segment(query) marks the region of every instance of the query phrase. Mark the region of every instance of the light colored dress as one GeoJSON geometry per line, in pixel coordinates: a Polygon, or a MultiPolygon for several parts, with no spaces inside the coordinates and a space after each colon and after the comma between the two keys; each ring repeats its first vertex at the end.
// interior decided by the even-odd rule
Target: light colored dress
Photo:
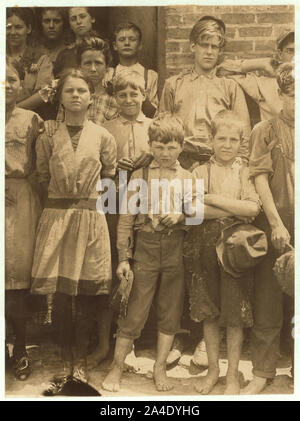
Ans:
{"type": "Polygon", "coordinates": [[[43,133],[39,138],[37,144],[37,166],[39,183],[49,183],[48,192],[48,199],[58,203],[57,207],[46,206],[39,222],[32,274],[32,293],[39,294],[45,294],[59,292],[71,295],[85,294],[90,295],[108,294],[110,290],[111,271],[110,240],[105,215],[98,213],[95,209],[79,207],[75,205],[84,201],[96,200],[99,196],[96,187],[100,177],[113,177],[115,173],[116,153],[116,145],[113,137],[103,128],[86,119],[75,152],[65,123],[60,123],[57,131],[52,138],[43,133]],[[75,202],[72,206],[64,206],[63,203],[75,202]]]}
{"type": "Polygon", "coordinates": [[[29,178],[33,175],[35,168],[35,143],[43,124],[39,116],[30,110],[26,110],[16,107],[6,125],[5,150],[5,193],[9,200],[6,200],[5,207],[5,288],[9,290],[22,289],[30,289],[31,275],[36,229],[41,210],[38,194],[34,187],[34,183],[29,182],[29,178]]]}

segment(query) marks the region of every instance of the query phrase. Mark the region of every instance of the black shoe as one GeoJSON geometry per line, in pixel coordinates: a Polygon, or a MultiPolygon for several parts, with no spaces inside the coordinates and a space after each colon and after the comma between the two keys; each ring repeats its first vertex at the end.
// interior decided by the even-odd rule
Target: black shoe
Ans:
{"type": "Polygon", "coordinates": [[[28,378],[31,372],[31,363],[27,354],[27,353],[20,357],[17,357],[13,356],[12,360],[15,377],[19,380],[24,381],[28,378]]]}

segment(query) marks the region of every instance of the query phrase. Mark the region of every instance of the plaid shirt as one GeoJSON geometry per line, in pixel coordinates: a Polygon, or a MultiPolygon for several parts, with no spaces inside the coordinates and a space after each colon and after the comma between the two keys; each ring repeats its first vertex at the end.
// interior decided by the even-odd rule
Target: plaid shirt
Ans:
{"type": "MultiPolygon", "coordinates": [[[[103,125],[104,122],[112,119],[117,116],[117,105],[114,97],[109,95],[107,93],[97,96],[93,96],[91,105],[88,109],[87,114],[87,119],[99,125],[103,125]]],[[[60,104],[58,111],[56,121],[60,122],[64,122],[64,109],[60,104]]]]}

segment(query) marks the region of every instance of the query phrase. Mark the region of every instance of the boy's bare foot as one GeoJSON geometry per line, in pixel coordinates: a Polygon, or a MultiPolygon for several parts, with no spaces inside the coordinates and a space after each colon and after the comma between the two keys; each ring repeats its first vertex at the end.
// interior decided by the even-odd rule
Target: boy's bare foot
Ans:
{"type": "Polygon", "coordinates": [[[226,381],[226,387],[224,393],[224,395],[236,395],[240,394],[240,388],[239,379],[238,375],[236,376],[227,376],[226,381]]]}
{"type": "Polygon", "coordinates": [[[120,382],[122,374],[123,369],[115,364],[108,374],[104,380],[102,384],[102,388],[105,390],[112,392],[118,392],[120,389],[120,382]]]}
{"type": "Polygon", "coordinates": [[[254,376],[252,381],[243,389],[242,389],[240,394],[247,395],[255,395],[261,393],[266,386],[267,384],[267,379],[262,377],[254,376]]]}
{"type": "Polygon", "coordinates": [[[209,393],[214,387],[218,381],[219,377],[219,368],[217,367],[215,368],[209,368],[208,370],[208,374],[204,377],[198,380],[195,384],[195,388],[198,393],[205,395],[209,393]]]}
{"type": "Polygon", "coordinates": [[[87,359],[88,367],[90,369],[97,367],[106,357],[108,353],[109,349],[109,345],[107,343],[106,345],[102,344],[98,346],[94,352],[89,355],[87,359]]]}
{"type": "Polygon", "coordinates": [[[155,363],[153,369],[153,377],[154,381],[157,391],[162,391],[160,392],[168,391],[172,390],[174,386],[170,383],[168,378],[166,374],[166,369],[164,365],[162,365],[155,363]]]}

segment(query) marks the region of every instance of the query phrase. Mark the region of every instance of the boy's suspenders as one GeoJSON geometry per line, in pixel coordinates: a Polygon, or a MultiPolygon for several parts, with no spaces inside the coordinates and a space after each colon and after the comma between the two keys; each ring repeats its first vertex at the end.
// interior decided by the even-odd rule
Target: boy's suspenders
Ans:
{"type": "Polygon", "coordinates": [[[148,69],[146,68],[144,68],[144,75],[145,85],[145,89],[147,92],[148,84],[148,69]]]}
{"type": "Polygon", "coordinates": [[[148,69],[146,68],[144,68],[144,73],[145,87],[146,97],[142,105],[142,110],[146,117],[153,118],[156,112],[156,108],[150,101],[148,97],[147,91],[148,89],[148,69]]]}
{"type": "Polygon", "coordinates": [[[211,173],[211,164],[209,160],[207,163],[207,173],[208,177],[207,182],[207,193],[210,193],[210,189],[211,173]]]}

